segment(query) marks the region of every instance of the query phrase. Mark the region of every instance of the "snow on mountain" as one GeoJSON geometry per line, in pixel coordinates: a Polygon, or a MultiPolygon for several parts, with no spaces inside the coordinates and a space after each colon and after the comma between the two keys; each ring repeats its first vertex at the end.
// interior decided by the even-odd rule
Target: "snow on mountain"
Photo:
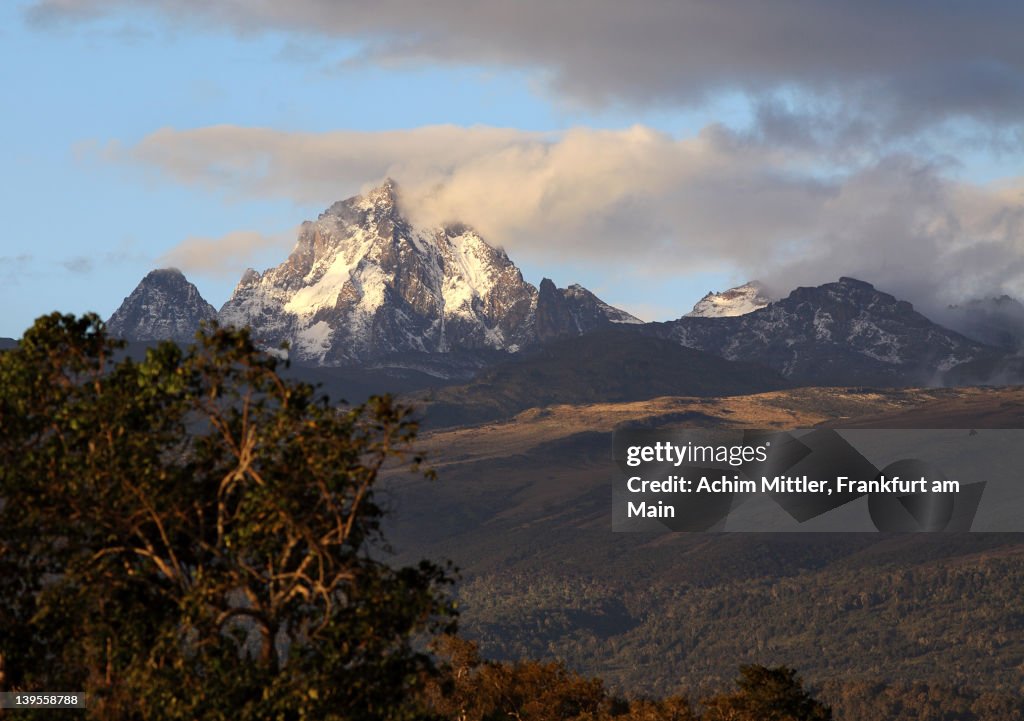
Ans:
{"type": "MultiPolygon", "coordinates": [[[[369,193],[335,203],[314,221],[303,224],[291,255],[282,264],[263,273],[248,269],[219,315],[224,324],[252,327],[256,339],[270,346],[289,341],[293,356],[303,362],[335,366],[364,361],[390,353],[496,349],[514,352],[539,340],[536,328],[539,294],[502,250],[489,245],[475,230],[459,223],[437,228],[414,228],[400,211],[397,187],[390,180],[369,193]]],[[[609,306],[579,286],[559,293],[585,322],[567,322],[546,329],[555,336],[579,333],[591,327],[637,320],[609,306]]]]}
{"type": "Polygon", "coordinates": [[[741,316],[764,307],[770,303],[772,299],[765,294],[763,286],[758,281],[752,281],[722,292],[709,292],[695,304],[692,310],[683,317],[730,317],[741,316]]]}
{"type": "Polygon", "coordinates": [[[217,313],[213,306],[204,300],[197,289],[178,269],[159,269],[150,272],[145,277],[108,320],[108,329],[113,336],[132,341],[148,341],[169,339],[184,343],[192,341],[202,321],[216,320],[217,313]]]}

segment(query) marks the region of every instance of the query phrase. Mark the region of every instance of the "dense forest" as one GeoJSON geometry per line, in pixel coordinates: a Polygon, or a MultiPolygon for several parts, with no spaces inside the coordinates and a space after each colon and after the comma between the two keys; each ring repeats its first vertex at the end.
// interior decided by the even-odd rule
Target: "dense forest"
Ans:
{"type": "Polygon", "coordinates": [[[615,684],[661,694],[681,685],[698,690],[727,681],[737,661],[751,662],[766,658],[797,667],[816,678],[881,679],[906,678],[905,666],[913,663],[918,679],[940,678],[965,686],[975,679],[978,664],[993,669],[986,680],[991,691],[1018,692],[1024,675],[1024,639],[1019,631],[1023,610],[1018,591],[1024,584],[1024,568],[1016,556],[971,558],[969,563],[919,565],[912,568],[857,568],[831,571],[826,578],[808,572],[794,577],[731,579],[726,583],[680,583],[673,579],[640,582],[624,593],[601,577],[582,577],[571,574],[487,574],[472,579],[460,587],[464,629],[498,658],[560,658],[577,667],[586,667],[597,654],[615,669],[615,684]]]}

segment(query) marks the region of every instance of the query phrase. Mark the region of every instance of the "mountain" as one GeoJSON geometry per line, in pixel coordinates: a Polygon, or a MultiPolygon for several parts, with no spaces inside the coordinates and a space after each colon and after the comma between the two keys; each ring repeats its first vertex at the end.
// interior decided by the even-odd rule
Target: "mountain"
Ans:
{"type": "Polygon", "coordinates": [[[545,339],[577,334],[617,323],[637,323],[637,319],[607,305],[579,286],[559,291],[548,281],[542,292],[527,282],[503,250],[492,246],[470,227],[458,223],[436,228],[415,228],[401,212],[397,187],[390,180],[369,193],[332,204],[316,221],[303,223],[296,246],[285,262],[263,273],[248,269],[219,315],[222,323],[252,327],[256,338],[271,346],[290,341],[293,357],[302,362],[323,365],[352,364],[404,352],[446,353],[451,351],[493,349],[514,352],[545,339]]]}
{"type": "Polygon", "coordinates": [[[774,369],[793,382],[817,385],[905,385],[942,383],[944,374],[959,365],[1001,357],[1001,352],[936,324],[914,310],[911,304],[875,289],[871,284],[844,276],[838,282],[795,289],[789,296],[745,315],[730,317],[683,317],[675,321],[648,325],[648,332],[728,359],[758,363],[774,369]]]}
{"type": "Polygon", "coordinates": [[[731,317],[743,315],[766,306],[773,300],[766,295],[764,287],[757,281],[752,281],[745,284],[720,292],[709,292],[695,304],[693,308],[685,317],[731,317]]]}
{"type": "Polygon", "coordinates": [[[183,343],[191,342],[202,321],[216,320],[217,314],[216,309],[202,298],[197,288],[177,269],[159,269],[148,273],[134,290],[108,320],[108,329],[113,336],[132,341],[172,340],[183,343]]]}
{"type": "MultiPolygon", "coordinates": [[[[556,341],[623,327],[722,358],[771,369],[792,383],[818,385],[912,385],[1011,382],[1024,374],[1024,359],[1013,359],[1015,318],[1024,332],[1024,308],[1007,298],[994,301],[1001,314],[972,305],[961,310],[963,327],[973,324],[975,340],[939,325],[914,310],[913,306],[852,277],[812,288],[799,288],[773,303],[757,281],[706,296],[687,315],[667,323],[645,323],[607,304],[579,284],[560,289],[547,277],[536,287],[529,283],[504,251],[491,245],[472,228],[455,223],[433,228],[416,227],[402,211],[399,191],[392,181],[365,194],[340,201],[301,226],[296,244],[284,263],[260,273],[249,268],[217,316],[222,324],[251,327],[257,341],[272,348],[288,342],[293,360],[306,366],[359,366],[409,378],[432,379],[422,387],[465,380],[519,352],[537,362],[528,352],[556,341]]],[[[164,270],[150,273],[110,319],[111,330],[131,340],[166,338],[189,341],[200,321],[214,317],[213,310],[178,271],[164,270]]],[[[615,357],[621,349],[584,343],[574,352],[615,357]]],[[[597,362],[581,355],[578,359],[549,360],[543,378],[561,378],[557,363],[597,362]]],[[[615,368],[606,363],[607,379],[591,378],[596,385],[614,385],[615,368]]],[[[726,371],[711,365],[705,372],[726,371]]]]}

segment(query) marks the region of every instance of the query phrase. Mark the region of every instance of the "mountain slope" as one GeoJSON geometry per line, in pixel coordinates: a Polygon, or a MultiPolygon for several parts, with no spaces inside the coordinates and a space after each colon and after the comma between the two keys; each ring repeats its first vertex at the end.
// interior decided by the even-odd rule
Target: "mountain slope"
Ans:
{"type": "Polygon", "coordinates": [[[134,290],[108,320],[108,329],[113,336],[132,341],[172,340],[182,343],[191,342],[202,321],[216,320],[216,309],[202,298],[197,288],[177,269],[159,269],[148,273],[134,290]]]}
{"type": "Polygon", "coordinates": [[[370,193],[333,204],[316,221],[303,223],[295,249],[284,263],[261,274],[249,269],[219,314],[223,323],[252,326],[257,339],[272,346],[288,340],[298,361],[323,365],[344,365],[404,352],[444,353],[454,350],[496,349],[515,352],[538,341],[537,315],[540,302],[545,338],[577,334],[596,327],[636,319],[605,304],[584,289],[576,287],[540,297],[537,289],[527,282],[503,250],[491,246],[471,228],[460,224],[428,229],[414,227],[401,212],[395,183],[388,181],[370,193]]]}

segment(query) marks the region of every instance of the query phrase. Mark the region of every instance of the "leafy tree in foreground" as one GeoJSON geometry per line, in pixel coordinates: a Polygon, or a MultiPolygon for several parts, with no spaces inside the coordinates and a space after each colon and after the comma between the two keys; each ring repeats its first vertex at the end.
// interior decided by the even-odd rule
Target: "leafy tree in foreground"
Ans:
{"type": "Polygon", "coordinates": [[[209,328],[187,352],[165,342],[137,362],[122,356],[97,317],[51,316],[40,318],[15,349],[0,354],[0,653],[4,662],[3,689],[85,690],[93,696],[88,719],[382,719],[415,717],[410,701],[432,670],[431,658],[415,649],[415,638],[451,629],[453,614],[443,590],[450,581],[447,569],[427,563],[395,570],[380,562],[382,510],[374,498],[374,484],[383,465],[396,459],[417,466],[419,458],[405,456],[416,431],[407,409],[379,397],[355,409],[337,410],[307,385],[281,379],[275,359],[257,351],[246,332],[209,328]]]}

